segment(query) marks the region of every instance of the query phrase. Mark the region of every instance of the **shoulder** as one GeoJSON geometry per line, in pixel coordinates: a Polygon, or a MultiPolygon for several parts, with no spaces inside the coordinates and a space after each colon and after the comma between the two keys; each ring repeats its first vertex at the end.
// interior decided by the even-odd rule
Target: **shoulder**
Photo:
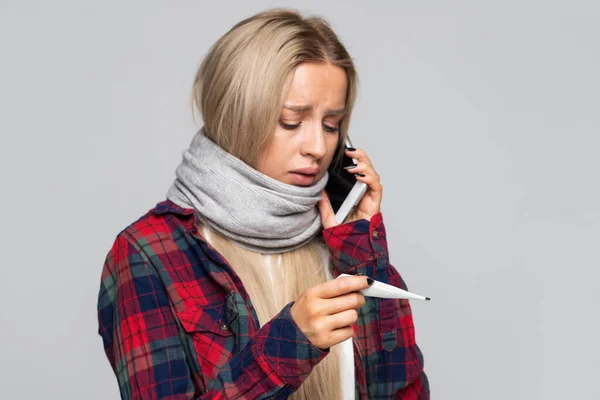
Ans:
{"type": "Polygon", "coordinates": [[[129,264],[132,258],[137,260],[146,261],[153,259],[163,258],[170,253],[181,251],[178,239],[183,238],[194,229],[197,223],[195,214],[193,209],[183,208],[168,200],[164,200],[158,203],[151,209],[121,230],[116,236],[105,261],[114,268],[121,264],[129,264]]]}
{"type": "Polygon", "coordinates": [[[106,260],[103,272],[103,282],[114,282],[118,286],[132,282],[139,283],[135,288],[142,290],[152,287],[163,287],[175,306],[178,313],[191,305],[206,304],[204,293],[209,292],[214,294],[215,290],[207,286],[210,281],[206,274],[221,268],[214,261],[214,256],[208,252],[206,247],[196,233],[197,227],[197,218],[193,209],[182,208],[167,200],[160,203],[129,225],[118,234],[106,260]]]}
{"type": "Polygon", "coordinates": [[[156,204],[156,206],[149,210],[143,215],[120,231],[116,238],[115,242],[125,242],[149,256],[160,254],[168,250],[170,246],[164,247],[165,242],[173,242],[186,233],[195,229],[197,225],[196,217],[193,209],[183,208],[168,200],[164,200],[156,204]]]}
{"type": "Polygon", "coordinates": [[[141,243],[159,240],[162,238],[169,237],[180,231],[188,231],[195,228],[196,224],[196,217],[193,209],[183,208],[168,200],[165,200],[158,203],[151,209],[135,221],[122,230],[119,234],[134,243],[141,243]]]}
{"type": "MultiPolygon", "coordinates": [[[[193,210],[181,208],[168,201],[162,201],[118,233],[107,255],[103,266],[98,304],[100,328],[107,341],[111,341],[110,332],[115,315],[119,315],[118,321],[135,314],[134,318],[139,319],[138,310],[147,311],[169,306],[178,298],[171,298],[178,292],[172,289],[183,281],[174,271],[190,263],[191,258],[185,258],[185,248],[177,238],[184,237],[195,219],[193,210]]],[[[150,320],[144,320],[146,324],[150,320]]]]}

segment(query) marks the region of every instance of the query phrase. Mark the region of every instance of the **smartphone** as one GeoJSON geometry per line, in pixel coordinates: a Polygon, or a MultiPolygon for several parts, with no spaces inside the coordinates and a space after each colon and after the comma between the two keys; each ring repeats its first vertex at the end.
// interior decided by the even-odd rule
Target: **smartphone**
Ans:
{"type": "MultiPolygon", "coordinates": [[[[327,193],[335,215],[336,222],[340,224],[344,223],[348,217],[360,201],[366,192],[367,186],[365,183],[357,181],[355,176],[344,169],[342,167],[357,163],[355,160],[347,156],[344,151],[342,165],[330,165],[329,170],[329,179],[325,189],[327,193]]],[[[345,148],[354,147],[348,136],[345,143],[345,148]]]]}

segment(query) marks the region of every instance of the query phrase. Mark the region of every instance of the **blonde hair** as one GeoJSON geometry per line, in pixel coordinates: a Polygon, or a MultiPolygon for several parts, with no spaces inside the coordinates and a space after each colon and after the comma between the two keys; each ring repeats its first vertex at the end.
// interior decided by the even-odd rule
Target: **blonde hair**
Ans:
{"type": "MultiPolygon", "coordinates": [[[[308,62],[330,63],[345,70],[347,78],[347,90],[345,102],[346,113],[340,124],[340,144],[345,139],[357,89],[357,77],[353,61],[335,33],[324,19],[314,16],[304,17],[295,10],[273,9],[255,15],[238,23],[214,44],[204,59],[196,75],[192,92],[192,105],[196,105],[202,116],[207,137],[234,156],[255,167],[260,153],[270,142],[278,122],[285,97],[295,69],[298,65],[308,62]]],[[[267,270],[265,255],[245,250],[213,230],[208,241],[230,264],[240,278],[251,299],[262,326],[280,311],[282,307],[294,300],[308,288],[326,281],[325,268],[329,268],[328,249],[322,241],[315,239],[301,248],[281,254],[281,258],[271,256],[271,269],[267,270]]],[[[330,354],[321,361],[291,398],[296,399],[337,399],[341,394],[338,346],[332,346],[330,354]]]]}

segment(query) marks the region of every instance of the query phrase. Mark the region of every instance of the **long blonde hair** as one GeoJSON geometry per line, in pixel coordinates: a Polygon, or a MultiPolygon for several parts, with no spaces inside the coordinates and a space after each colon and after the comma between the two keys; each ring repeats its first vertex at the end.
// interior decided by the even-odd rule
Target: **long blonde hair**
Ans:
{"type": "MultiPolygon", "coordinates": [[[[346,113],[340,124],[340,144],[345,139],[357,89],[357,77],[353,61],[335,33],[324,19],[314,16],[304,17],[295,10],[273,9],[255,15],[236,24],[214,44],[204,59],[196,75],[192,92],[192,104],[201,112],[207,137],[233,155],[255,168],[260,151],[269,145],[279,118],[287,90],[296,67],[304,62],[321,62],[333,64],[345,70],[347,78],[346,113]]],[[[265,255],[246,250],[212,230],[208,236],[199,226],[199,231],[229,262],[242,281],[256,310],[261,327],[279,312],[283,306],[294,300],[306,289],[327,280],[325,268],[329,268],[328,248],[317,238],[299,249],[270,257],[271,268],[267,268],[265,255]]],[[[291,398],[297,399],[337,399],[341,394],[338,347],[333,346],[330,354],[322,360],[291,398]]]]}

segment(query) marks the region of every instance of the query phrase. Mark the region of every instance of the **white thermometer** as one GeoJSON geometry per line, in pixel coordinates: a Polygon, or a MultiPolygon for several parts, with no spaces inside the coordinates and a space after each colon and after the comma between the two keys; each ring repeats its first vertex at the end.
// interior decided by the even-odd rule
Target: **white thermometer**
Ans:
{"type": "MultiPolygon", "coordinates": [[[[360,293],[367,297],[373,297],[391,299],[404,299],[425,300],[429,301],[430,298],[412,293],[391,285],[383,283],[384,282],[374,281],[372,285],[368,288],[360,290],[360,293]]],[[[356,275],[341,274],[337,277],[352,276],[356,275]]]]}

